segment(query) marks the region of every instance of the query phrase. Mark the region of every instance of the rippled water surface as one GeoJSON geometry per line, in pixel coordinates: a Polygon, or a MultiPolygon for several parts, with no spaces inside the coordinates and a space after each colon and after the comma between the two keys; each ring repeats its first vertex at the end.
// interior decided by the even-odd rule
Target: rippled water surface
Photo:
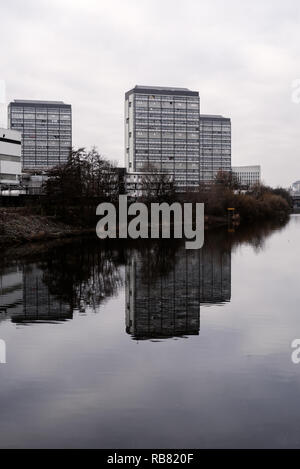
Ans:
{"type": "Polygon", "coordinates": [[[69,242],[6,249],[0,261],[0,338],[6,342],[6,364],[0,364],[0,446],[7,448],[75,447],[130,448],[300,447],[300,365],[293,364],[291,342],[300,336],[300,216],[293,216],[284,227],[249,227],[234,234],[221,231],[206,234],[205,245],[201,251],[186,251],[183,244],[146,242],[116,245],[85,238],[69,242]]]}

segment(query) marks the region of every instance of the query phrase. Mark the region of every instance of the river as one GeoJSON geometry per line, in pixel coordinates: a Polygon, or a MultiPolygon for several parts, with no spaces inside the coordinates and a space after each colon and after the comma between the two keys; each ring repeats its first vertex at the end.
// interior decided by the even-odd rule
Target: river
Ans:
{"type": "Polygon", "coordinates": [[[146,241],[118,244],[85,237],[76,240],[11,248],[3,252],[0,264],[0,338],[6,346],[5,363],[0,363],[0,448],[300,448],[300,364],[293,364],[291,342],[300,336],[300,216],[292,215],[287,225],[248,227],[231,234],[221,229],[206,233],[204,247],[198,251],[186,250],[183,243],[146,241]]]}

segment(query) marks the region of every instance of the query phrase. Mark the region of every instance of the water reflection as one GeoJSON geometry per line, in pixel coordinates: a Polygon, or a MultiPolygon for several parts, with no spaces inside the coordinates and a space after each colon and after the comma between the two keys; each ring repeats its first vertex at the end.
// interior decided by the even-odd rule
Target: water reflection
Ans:
{"type": "Polygon", "coordinates": [[[0,309],[1,319],[8,316],[10,317],[15,314],[21,314],[23,311],[23,271],[22,267],[13,265],[1,270],[0,279],[0,309]]]}
{"type": "Polygon", "coordinates": [[[231,253],[233,248],[241,244],[249,243],[257,252],[263,250],[265,246],[265,241],[272,232],[282,229],[286,223],[282,224],[267,223],[262,225],[252,225],[240,228],[236,233],[230,233],[225,230],[216,230],[206,233],[204,247],[200,250],[186,250],[183,244],[168,243],[145,243],[139,248],[129,250],[126,266],[126,330],[133,338],[138,340],[167,338],[200,334],[200,306],[221,305],[231,300],[231,253]]]}
{"type": "Polygon", "coordinates": [[[299,217],[292,217],[289,225],[279,234],[280,227],[268,226],[240,228],[236,233],[221,231],[206,233],[204,249],[200,252],[186,251],[180,243],[103,243],[90,239],[12,248],[3,252],[0,261],[1,312],[0,337],[7,343],[7,364],[0,367],[0,447],[5,448],[208,448],[299,447],[298,429],[300,418],[299,396],[300,382],[299,367],[291,362],[291,341],[299,335],[299,217]]]}
{"type": "Polygon", "coordinates": [[[230,301],[231,291],[231,251],[221,244],[208,242],[201,250],[193,251],[185,249],[184,245],[170,247],[163,244],[157,245],[148,245],[139,250],[131,249],[126,266],[126,331],[136,339],[155,339],[199,334],[200,325],[200,304],[219,304],[230,301]]]}
{"type": "Polygon", "coordinates": [[[119,267],[121,263],[119,251],[110,249],[99,250],[94,240],[82,240],[78,242],[52,246],[51,248],[31,253],[22,260],[12,261],[7,266],[7,257],[0,268],[0,320],[11,318],[12,322],[21,323],[58,322],[73,318],[73,312],[77,310],[83,313],[88,309],[95,311],[104,300],[117,293],[118,289],[123,283],[119,267]]]}
{"type": "Polygon", "coordinates": [[[82,313],[89,311],[97,312],[104,301],[118,293],[119,289],[125,285],[125,309],[126,331],[135,339],[155,339],[199,334],[200,327],[200,305],[222,304],[231,300],[231,250],[240,244],[249,243],[258,251],[264,249],[264,244],[269,234],[284,227],[269,224],[264,226],[241,228],[235,235],[222,230],[206,233],[204,248],[198,251],[186,250],[183,243],[167,241],[124,243],[100,243],[96,239],[84,238],[76,241],[19,248],[7,251],[0,262],[0,320],[10,319],[16,323],[59,322],[72,319],[75,311],[82,313]],[[125,265],[125,279],[123,273],[125,265]]]}

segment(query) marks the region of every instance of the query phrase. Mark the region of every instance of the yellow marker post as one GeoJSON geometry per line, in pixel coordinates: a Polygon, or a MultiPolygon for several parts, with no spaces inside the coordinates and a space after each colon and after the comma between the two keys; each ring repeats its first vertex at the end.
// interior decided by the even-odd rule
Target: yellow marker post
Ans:
{"type": "Polygon", "coordinates": [[[234,232],[234,229],[232,227],[232,215],[235,210],[235,208],[227,208],[228,212],[228,232],[234,232]],[[230,215],[231,213],[231,217],[230,215]]]}

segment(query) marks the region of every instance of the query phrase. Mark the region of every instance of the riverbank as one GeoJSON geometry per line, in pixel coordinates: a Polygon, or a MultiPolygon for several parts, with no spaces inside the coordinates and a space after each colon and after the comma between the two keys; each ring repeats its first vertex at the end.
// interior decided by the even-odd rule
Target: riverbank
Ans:
{"type": "MultiPolygon", "coordinates": [[[[54,216],[48,216],[32,213],[31,209],[27,207],[21,208],[9,207],[11,208],[0,208],[0,246],[38,242],[69,238],[89,234],[95,233],[95,227],[84,228],[80,226],[77,227],[60,221],[54,216]]],[[[223,216],[218,216],[210,215],[205,217],[205,229],[209,229],[227,226],[227,218],[223,216]]]]}
{"type": "Polygon", "coordinates": [[[24,208],[0,208],[0,246],[25,243],[30,242],[43,241],[73,237],[94,232],[91,228],[87,229],[80,227],[75,227],[61,222],[54,217],[41,215],[33,213],[32,214],[30,209],[26,207],[24,208]]]}

